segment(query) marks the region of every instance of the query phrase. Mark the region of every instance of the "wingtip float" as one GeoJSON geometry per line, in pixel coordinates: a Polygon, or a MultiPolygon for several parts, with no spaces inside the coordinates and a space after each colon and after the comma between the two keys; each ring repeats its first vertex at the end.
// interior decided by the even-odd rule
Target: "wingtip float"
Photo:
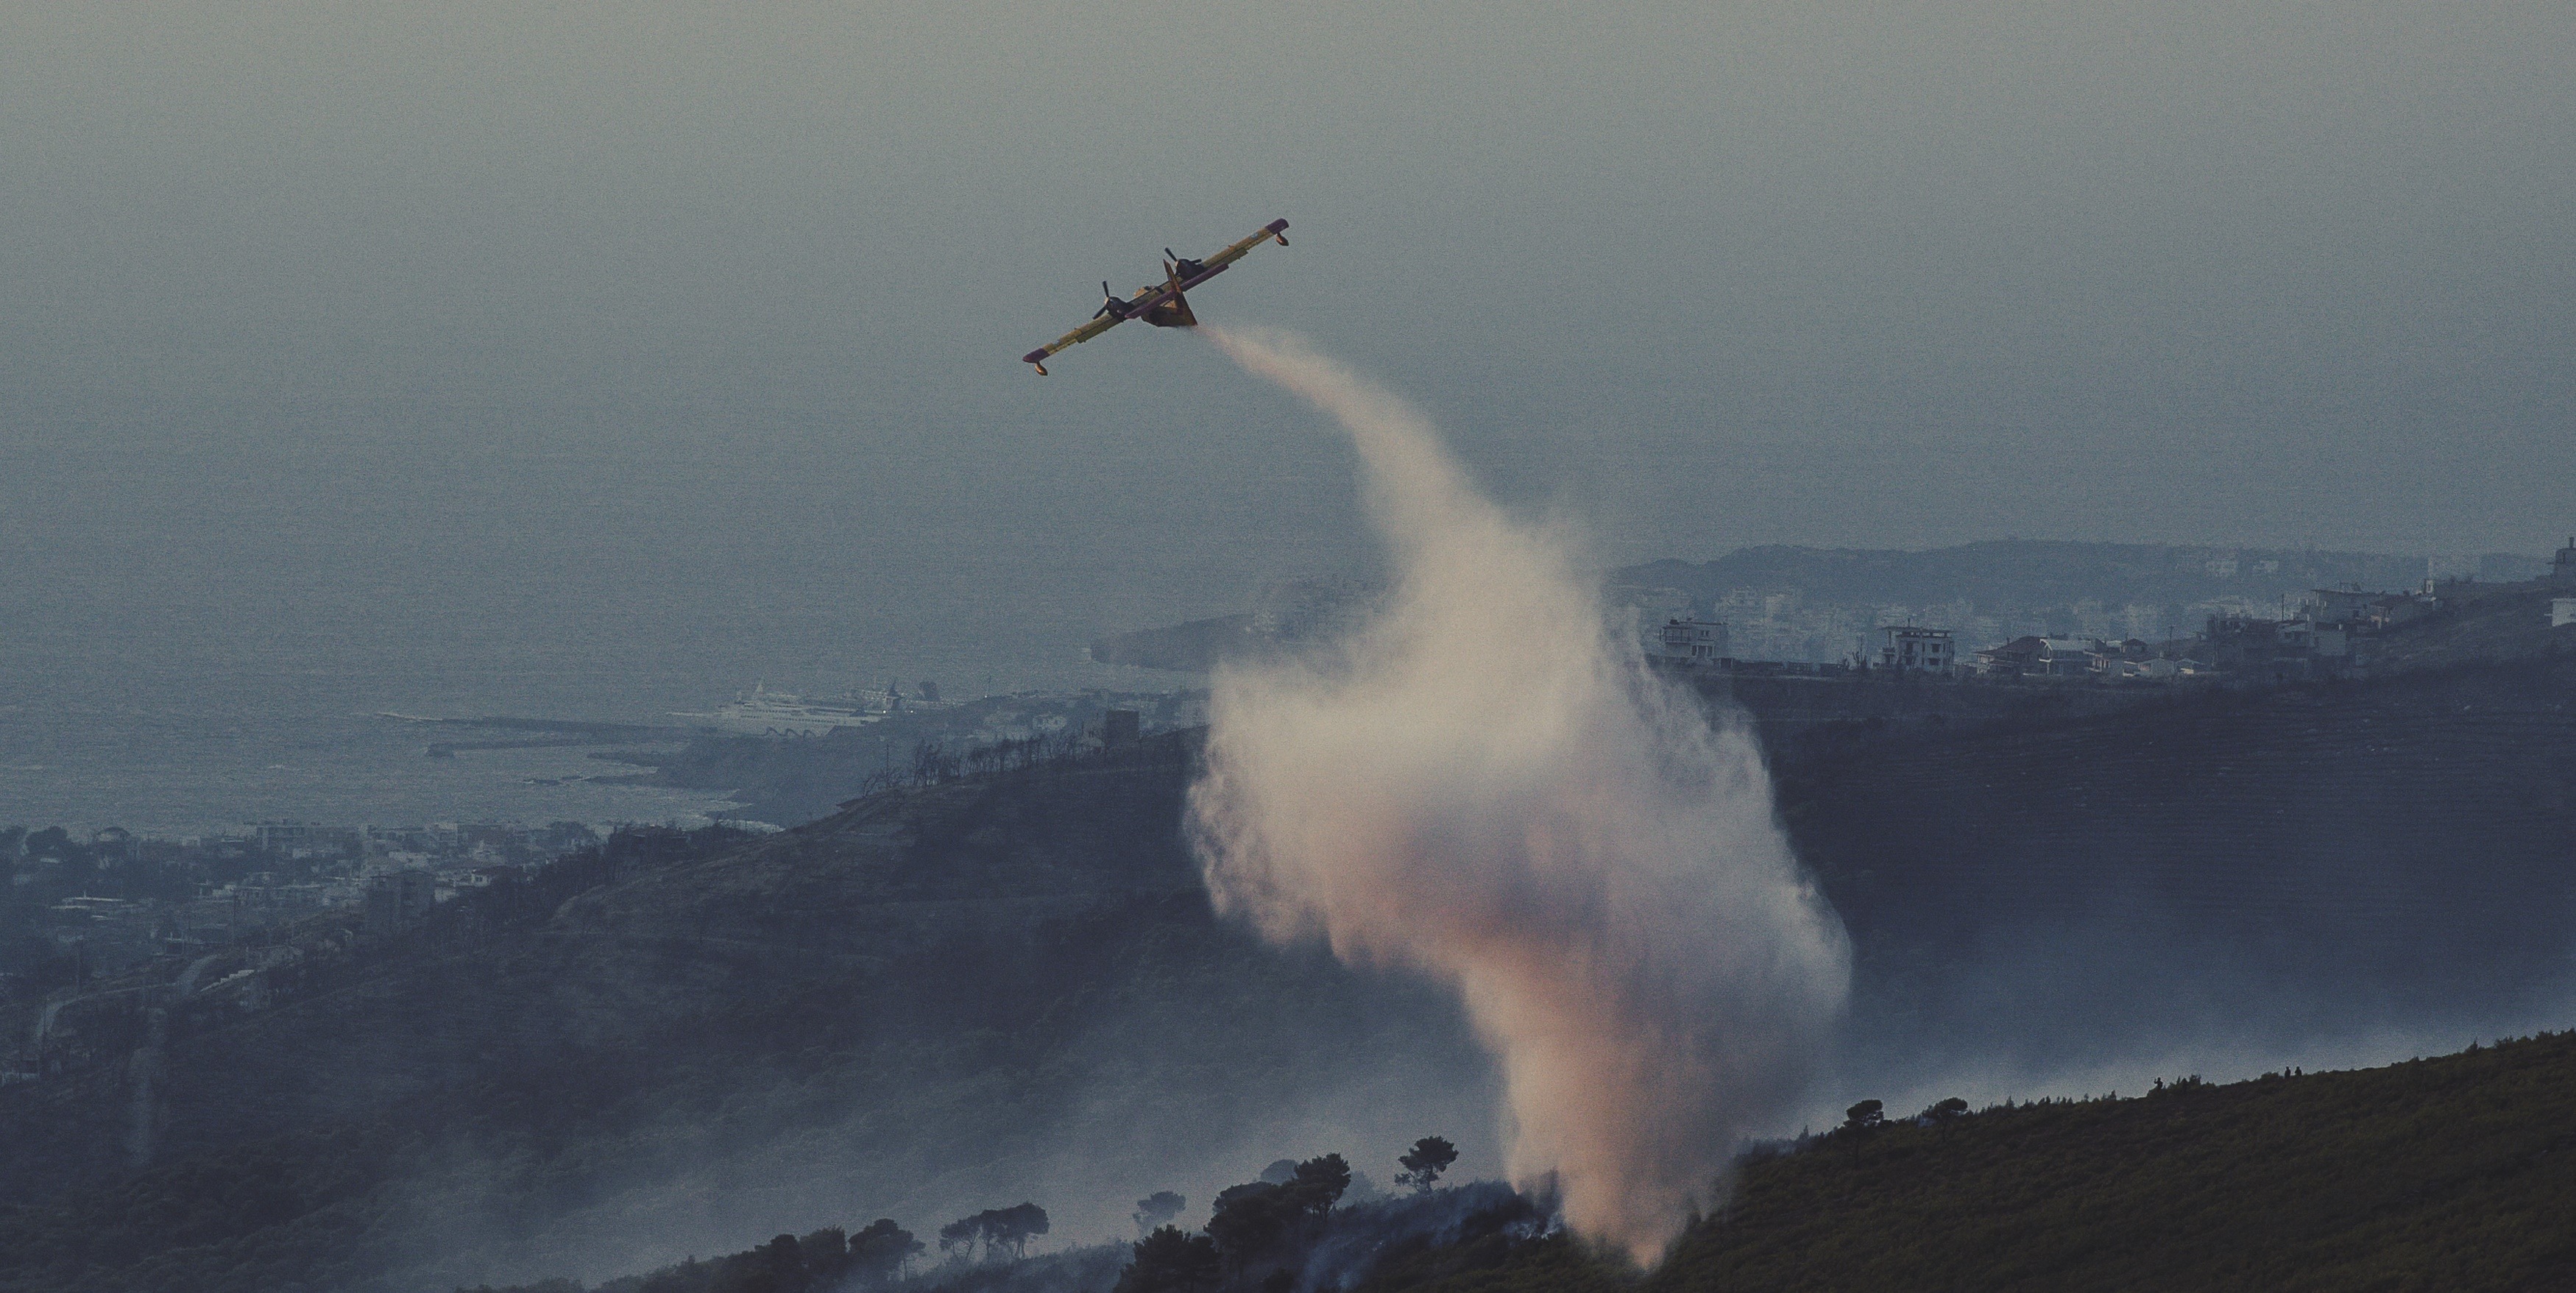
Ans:
{"type": "Polygon", "coordinates": [[[1283,248],[1289,245],[1284,233],[1288,226],[1283,218],[1201,260],[1180,257],[1165,248],[1165,281],[1140,287],[1130,297],[1120,298],[1102,282],[1103,303],[1088,322],[1047,345],[1024,355],[1021,360],[1033,366],[1038,376],[1049,375],[1044,361],[1059,351],[1091,339],[1132,318],[1156,327],[1192,327],[1198,323],[1184,294],[1215,277],[1264,241],[1274,241],[1283,248]]]}

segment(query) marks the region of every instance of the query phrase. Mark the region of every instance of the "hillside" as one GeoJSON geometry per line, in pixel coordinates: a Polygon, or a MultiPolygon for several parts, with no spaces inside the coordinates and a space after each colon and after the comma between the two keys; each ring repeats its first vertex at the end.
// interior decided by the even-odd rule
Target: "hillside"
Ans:
{"type": "Polygon", "coordinates": [[[1861,984],[1850,1064],[1859,1071],[1978,1074],[1993,1099],[2030,1077],[2072,1069],[2119,1081],[2178,1055],[2200,1064],[2306,1057],[2321,1064],[2366,1059],[2325,1039],[2370,1037],[2423,1050],[2554,1023],[2575,975],[2576,888],[2568,883],[2570,817],[2576,817],[2576,660],[2543,660],[2258,692],[2191,695],[2127,712],[1934,736],[1823,729],[1782,748],[1780,801],[1794,838],[1852,930],[1861,984]]]}
{"type": "MultiPolygon", "coordinates": [[[[888,792],[792,832],[593,858],[529,890],[446,905],[429,927],[264,973],[261,992],[83,1023],[100,1037],[92,1066],[0,1090],[0,1290],[341,1288],[398,1290],[631,1273],[778,1234],[890,1215],[915,1226],[1038,1197],[1074,1238],[1125,1230],[1129,1200],[1165,1187],[1203,1198],[1281,1155],[1396,1144],[1437,1127],[1491,1162],[1492,1077],[1450,1004],[1420,984],[1344,971],[1318,950],[1276,951],[1208,913],[1177,825],[1194,747],[1175,736],[1121,754],[888,792]]],[[[2476,1035],[2562,1024],[2576,903],[2565,874],[2576,761],[2576,661],[2526,661],[2355,683],[2185,697],[2108,716],[2039,715],[1957,732],[1926,724],[1823,724],[1773,738],[1781,816],[1852,931],[1859,970],[1848,1045],[1821,1100],[1998,1099],[2087,1080],[2127,1090],[2153,1076],[2445,1049],[2476,1035]]]]}
{"type": "Polygon", "coordinates": [[[1561,1239],[1514,1243],[1504,1238],[1406,1255],[1362,1286],[1366,1293],[1505,1293],[1625,1288],[1642,1293],[1754,1293],[1771,1290],[2116,1292],[2164,1291],[2531,1290],[2568,1287],[2576,1248],[2576,1032],[2562,1032],[2379,1069],[2260,1078],[2229,1085],[2170,1085],[2151,1094],[1994,1108],[1934,1125],[1894,1125],[1867,1136],[1834,1136],[1744,1167],[1726,1206],[1680,1241],[1662,1269],[1636,1283],[1561,1239]]]}
{"type": "MultiPolygon", "coordinates": [[[[2576,1206],[2576,1032],[2559,1032],[2376,1069],[2316,1074],[2277,1072],[2239,1083],[2158,1082],[2146,1091],[1901,1118],[1868,1131],[1844,1130],[1746,1156],[1723,1203],[1647,1278],[1528,1225],[1536,1210],[1490,1184],[1337,1211],[1296,1263],[1299,1287],[1354,1287],[1361,1293],[1515,1293],[1519,1290],[1705,1293],[1808,1289],[1901,1290],[2514,1290],[2563,1287],[2576,1242],[2565,1216],[2576,1206]]],[[[839,1285],[838,1233],[607,1283],[593,1293],[727,1293],[756,1286],[786,1293],[822,1293],[839,1285]]],[[[1120,1244],[989,1266],[941,1265],[882,1287],[907,1293],[1109,1288],[1130,1252],[1120,1244]]],[[[500,1293],[578,1293],[577,1288],[534,1286],[500,1293]]],[[[1228,1287],[1248,1289],[1259,1282],[1247,1272],[1228,1287]]]]}
{"type": "Polygon", "coordinates": [[[1125,757],[891,793],[807,828],[726,848],[626,860],[567,901],[439,912],[441,923],[300,983],[280,981],[271,1010],[174,1017],[151,1086],[125,1060],[0,1092],[0,1289],[432,1289],[546,1275],[606,1276],[728,1248],[747,1230],[843,1221],[855,1210],[937,1221],[1041,1192],[1079,1234],[1126,1228],[1128,1201],[1160,1187],[1204,1192],[1320,1135],[1388,1144],[1483,1098],[1484,1067],[1447,1004],[1416,986],[1363,979],[1317,953],[1279,954],[1209,915],[1175,831],[1187,748],[1167,741],[1125,757]],[[137,1100],[149,1102],[147,1163],[133,1166],[137,1100]]]}

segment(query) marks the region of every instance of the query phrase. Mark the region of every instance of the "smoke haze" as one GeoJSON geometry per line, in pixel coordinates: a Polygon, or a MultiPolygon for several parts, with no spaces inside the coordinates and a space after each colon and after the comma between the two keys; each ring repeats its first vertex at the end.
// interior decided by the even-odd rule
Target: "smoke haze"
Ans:
{"type": "Polygon", "coordinates": [[[1510,1116],[1508,1167],[1523,1180],[1554,1175],[1571,1225],[1648,1263],[1658,1258],[1746,1132],[1795,1105],[1849,989],[1848,955],[1840,923],[1804,876],[1774,818],[1767,772],[1747,731],[1709,724],[1695,704],[1646,673],[1634,647],[1612,639],[1566,534],[1517,520],[1477,492],[1418,413],[1289,334],[1201,330],[1238,364],[1329,412],[1350,433],[1362,459],[1365,509],[1393,559],[1394,592],[1329,660],[1225,671],[1214,680],[1206,770],[1189,798],[1195,843],[1215,902],[1281,942],[1321,933],[1344,960],[1408,967],[1453,984],[1503,1070],[1510,1116]]]}

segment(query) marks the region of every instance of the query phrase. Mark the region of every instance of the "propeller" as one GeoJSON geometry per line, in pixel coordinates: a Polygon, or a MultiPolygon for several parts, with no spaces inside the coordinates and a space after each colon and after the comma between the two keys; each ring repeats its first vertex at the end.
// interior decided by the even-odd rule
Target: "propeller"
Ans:
{"type": "Polygon", "coordinates": [[[1097,319],[1118,310],[1120,317],[1124,318],[1124,312],[1120,309],[1125,303],[1112,292],[1107,281],[1105,279],[1101,284],[1104,302],[1091,318],[1097,319]]]}

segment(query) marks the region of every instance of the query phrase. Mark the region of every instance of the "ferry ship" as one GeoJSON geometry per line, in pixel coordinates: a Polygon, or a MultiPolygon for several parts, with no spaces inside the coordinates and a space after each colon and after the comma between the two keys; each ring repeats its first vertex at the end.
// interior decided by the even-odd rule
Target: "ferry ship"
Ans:
{"type": "Polygon", "coordinates": [[[888,715],[951,708],[953,703],[905,696],[897,684],[863,690],[833,701],[808,700],[794,693],[768,691],[764,683],[711,712],[673,714],[725,732],[750,735],[801,736],[822,735],[835,729],[862,727],[882,722],[888,715]]]}
{"type": "Polygon", "coordinates": [[[896,697],[893,705],[881,704],[872,711],[863,697],[841,702],[809,701],[794,693],[768,691],[764,684],[756,684],[752,691],[707,713],[675,712],[673,716],[692,720],[724,732],[753,735],[800,736],[823,735],[835,729],[861,727],[877,723],[902,702],[896,697]]]}

